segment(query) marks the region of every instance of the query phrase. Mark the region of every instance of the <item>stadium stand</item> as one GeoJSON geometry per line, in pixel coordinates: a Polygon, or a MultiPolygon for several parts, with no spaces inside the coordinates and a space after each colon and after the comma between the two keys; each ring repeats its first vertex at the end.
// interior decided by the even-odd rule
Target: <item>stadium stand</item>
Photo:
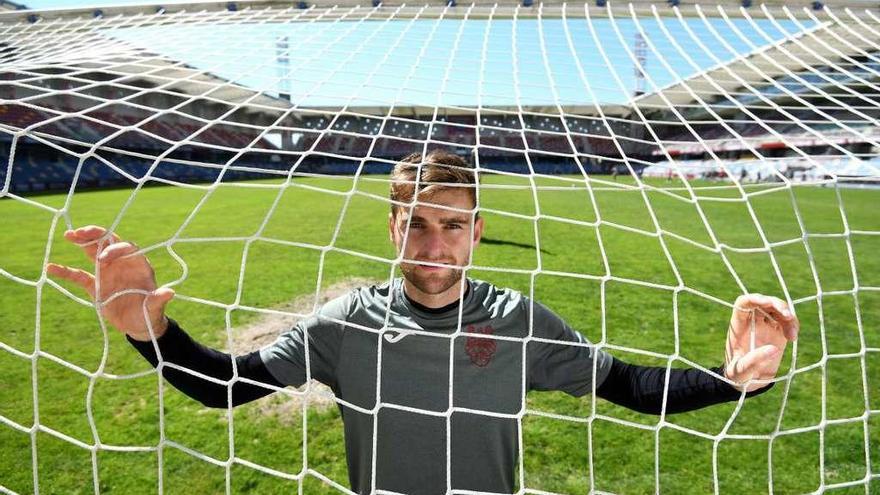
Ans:
{"type": "MultiPolygon", "coordinates": [[[[522,112],[500,108],[471,109],[456,108],[439,115],[363,113],[354,108],[341,112],[303,109],[288,113],[281,123],[274,120],[290,103],[280,100],[263,102],[260,112],[239,111],[219,119],[231,106],[190,96],[186,87],[142,98],[124,99],[129,90],[108,84],[71,96],[40,97],[47,89],[16,81],[12,74],[0,74],[0,99],[14,103],[0,104],[0,142],[17,144],[0,164],[0,181],[9,180],[12,193],[69,188],[82,161],[77,187],[121,185],[148,175],[150,179],[189,182],[216,181],[224,165],[231,165],[222,180],[239,180],[284,175],[294,166],[299,174],[387,173],[391,163],[408,154],[438,147],[449,148],[486,168],[516,173],[604,173],[633,171],[647,176],[668,177],[675,166],[687,177],[766,179],[782,175],[805,180],[828,174],[876,174],[876,153],[871,144],[880,141],[880,106],[867,104],[863,96],[880,78],[880,52],[848,64],[845,69],[830,65],[754,85],[755,92],[741,88],[708,104],[683,105],[690,125],[684,126],[667,109],[648,114],[660,143],[647,136],[637,115],[550,114],[539,109],[522,112]],[[817,155],[841,154],[834,146],[849,150],[854,158],[831,157],[813,160],[787,154],[795,146],[817,155]],[[711,154],[730,160],[725,168],[711,162],[711,154]],[[757,163],[750,149],[759,149],[766,162],[757,163]],[[765,99],[773,100],[777,109],[759,105],[765,99]],[[86,152],[100,142],[100,153],[86,152]],[[718,122],[718,115],[724,113],[725,126],[718,122]],[[266,125],[278,127],[263,133],[266,125]]],[[[59,75],[42,81],[56,89],[75,89],[84,82],[59,75]]],[[[133,86],[149,89],[156,82],[143,79],[133,86]]],[[[106,76],[97,71],[86,78],[99,81],[106,76]]]]}

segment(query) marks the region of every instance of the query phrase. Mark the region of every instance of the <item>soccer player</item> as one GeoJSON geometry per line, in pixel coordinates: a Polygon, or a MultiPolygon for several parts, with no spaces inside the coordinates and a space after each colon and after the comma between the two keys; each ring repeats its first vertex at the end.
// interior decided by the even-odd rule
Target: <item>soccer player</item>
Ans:
{"type": "MultiPolygon", "coordinates": [[[[137,247],[94,225],[66,232],[64,238],[80,246],[96,264],[101,294],[97,294],[94,274],[50,263],[48,273],[77,283],[101,302],[124,290],[135,290],[102,303],[101,312],[154,367],[158,364],[151,333],[164,360],[222,380],[232,379],[233,358],[239,376],[277,388],[303,385],[310,376],[328,385],[341,402],[350,484],[356,493],[370,493],[373,489],[413,494],[445,493],[447,489],[513,493],[518,450],[516,419],[528,390],[560,390],[577,397],[590,393],[635,410],[658,414],[664,409],[665,368],[630,365],[593,346],[548,308],[515,291],[463,276],[481,236],[485,222],[476,209],[476,174],[460,157],[436,150],[424,157],[414,154],[403,159],[392,172],[389,236],[397,250],[402,277],[383,285],[359,288],[334,300],[260,350],[236,358],[194,342],[176,321],[165,317],[165,305],[175,296],[171,288],[158,288],[150,264],[137,247]],[[447,481],[447,440],[450,475],[447,481]]],[[[762,393],[776,374],[787,342],[797,337],[799,322],[783,300],[751,293],[736,299],[728,330],[725,365],[711,369],[735,385],[698,369],[672,369],[664,411],[676,413],[762,393]]],[[[228,387],[166,367],[162,375],[179,390],[211,407],[229,407],[228,387]]],[[[235,380],[231,385],[231,407],[271,394],[272,389],[235,380]]]]}

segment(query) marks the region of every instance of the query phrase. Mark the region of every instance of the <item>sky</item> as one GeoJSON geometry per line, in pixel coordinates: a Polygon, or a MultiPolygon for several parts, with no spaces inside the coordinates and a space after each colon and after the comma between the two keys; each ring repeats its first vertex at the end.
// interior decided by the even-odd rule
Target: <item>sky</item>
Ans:
{"type": "MultiPolygon", "coordinates": [[[[653,18],[593,19],[590,25],[582,19],[506,20],[411,20],[274,24],[172,25],[113,30],[107,34],[150,52],[162,54],[237,83],[272,94],[289,93],[293,102],[302,106],[419,105],[437,106],[614,104],[628,102],[639,84],[648,93],[804,29],[791,21],[775,23],[765,19],[756,21],[688,18],[684,23],[671,16],[660,22],[653,18]],[[636,67],[641,67],[646,77],[637,82],[636,67]],[[643,39],[641,57],[637,54],[638,38],[643,39]]],[[[85,4],[71,0],[32,0],[26,4],[33,8],[70,7],[85,4]]]]}

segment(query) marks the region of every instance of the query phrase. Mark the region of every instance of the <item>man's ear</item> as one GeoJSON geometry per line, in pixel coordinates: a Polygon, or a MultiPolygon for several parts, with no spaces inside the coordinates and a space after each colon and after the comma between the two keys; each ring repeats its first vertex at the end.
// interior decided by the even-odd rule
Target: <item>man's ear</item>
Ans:
{"type": "Polygon", "coordinates": [[[473,243],[474,247],[478,246],[481,239],[484,225],[483,217],[479,216],[478,215],[474,222],[473,231],[473,243]]]}
{"type": "Polygon", "coordinates": [[[394,231],[395,233],[395,217],[393,213],[389,211],[388,222],[389,234],[389,238],[393,245],[396,245],[394,231]]]}

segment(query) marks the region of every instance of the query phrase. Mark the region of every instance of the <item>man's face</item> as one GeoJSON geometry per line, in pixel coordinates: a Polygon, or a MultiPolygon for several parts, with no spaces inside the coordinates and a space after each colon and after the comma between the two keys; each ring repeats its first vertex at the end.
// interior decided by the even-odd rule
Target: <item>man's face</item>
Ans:
{"type": "MultiPolygon", "coordinates": [[[[468,190],[450,188],[440,190],[426,198],[420,198],[414,209],[400,208],[395,215],[390,216],[390,235],[398,254],[402,253],[405,260],[429,262],[461,267],[469,262],[471,250],[478,244],[482,232],[483,222],[481,217],[472,223],[473,215],[467,211],[457,211],[431,206],[436,205],[470,211],[474,205],[468,190]],[[409,219],[409,234],[405,236],[409,219]]],[[[442,294],[459,282],[462,276],[462,268],[432,266],[411,262],[400,264],[404,278],[423,293],[433,295],[442,294]]]]}

